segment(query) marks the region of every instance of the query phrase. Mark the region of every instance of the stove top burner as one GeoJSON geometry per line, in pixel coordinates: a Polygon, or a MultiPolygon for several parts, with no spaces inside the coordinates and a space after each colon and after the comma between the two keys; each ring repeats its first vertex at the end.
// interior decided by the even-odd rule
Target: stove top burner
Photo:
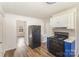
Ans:
{"type": "Polygon", "coordinates": [[[56,38],[61,39],[67,39],[69,35],[67,32],[55,32],[54,35],[56,38]]]}

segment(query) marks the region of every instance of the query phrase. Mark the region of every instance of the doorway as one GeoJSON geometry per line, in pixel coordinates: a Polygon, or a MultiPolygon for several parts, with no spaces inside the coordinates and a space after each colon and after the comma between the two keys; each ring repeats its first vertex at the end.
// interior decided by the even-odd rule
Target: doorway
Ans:
{"type": "Polygon", "coordinates": [[[26,28],[27,26],[26,21],[17,20],[16,23],[16,30],[17,38],[17,42],[18,44],[21,39],[21,43],[23,41],[26,41],[26,35],[27,37],[26,31],[27,29],[26,28]]]}
{"type": "Polygon", "coordinates": [[[27,33],[26,29],[27,31],[27,26],[26,21],[22,21],[18,20],[16,22],[16,28],[17,40],[16,39],[17,43],[17,46],[15,51],[14,56],[21,56],[26,55],[24,53],[26,50],[27,44],[26,43],[27,39],[26,41],[27,34],[26,31],[27,33]],[[24,51],[24,52],[23,53],[23,51],[24,51]]]}

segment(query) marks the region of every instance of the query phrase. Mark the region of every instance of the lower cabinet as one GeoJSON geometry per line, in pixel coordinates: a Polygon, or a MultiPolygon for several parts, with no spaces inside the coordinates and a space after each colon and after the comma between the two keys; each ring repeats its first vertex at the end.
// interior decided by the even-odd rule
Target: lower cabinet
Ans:
{"type": "Polygon", "coordinates": [[[71,42],[66,42],[65,40],[64,45],[65,49],[64,56],[67,57],[74,57],[75,55],[75,41],[71,42]]]}

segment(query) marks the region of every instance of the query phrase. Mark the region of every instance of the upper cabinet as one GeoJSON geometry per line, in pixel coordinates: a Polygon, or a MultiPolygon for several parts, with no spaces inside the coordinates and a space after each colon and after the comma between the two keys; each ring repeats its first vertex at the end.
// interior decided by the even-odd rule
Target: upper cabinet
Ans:
{"type": "Polygon", "coordinates": [[[67,17],[66,15],[60,15],[58,16],[53,16],[50,20],[51,26],[54,27],[67,27],[67,20],[68,22],[67,17]]]}
{"type": "Polygon", "coordinates": [[[56,28],[54,27],[59,27],[57,28],[62,27],[66,27],[68,29],[74,29],[75,27],[75,14],[76,16],[75,8],[74,10],[70,10],[64,11],[52,16],[50,19],[50,23],[51,27],[56,28]]]}
{"type": "Polygon", "coordinates": [[[68,24],[67,29],[75,29],[75,17],[76,19],[75,15],[76,16],[75,12],[72,12],[68,14],[68,22],[67,26],[68,24]]]}

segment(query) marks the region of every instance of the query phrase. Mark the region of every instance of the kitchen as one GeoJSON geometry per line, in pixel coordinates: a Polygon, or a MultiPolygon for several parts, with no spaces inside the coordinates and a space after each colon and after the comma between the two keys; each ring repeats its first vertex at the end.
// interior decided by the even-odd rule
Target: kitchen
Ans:
{"type": "Polygon", "coordinates": [[[60,56],[62,56],[63,54],[65,54],[65,56],[75,56],[75,42],[76,40],[75,39],[76,39],[76,15],[77,15],[77,11],[76,8],[73,8],[60,12],[54,15],[50,18],[50,24],[53,29],[52,30],[54,34],[54,37],[50,37],[48,39],[49,42],[48,43],[50,43],[52,41],[52,43],[51,44],[48,44],[48,45],[50,49],[49,50],[52,50],[52,54],[54,51],[58,51],[59,50],[59,52],[55,52],[54,54],[56,54],[57,55],[57,53],[59,53],[58,55],[60,56]],[[54,41],[55,45],[54,44],[52,44],[53,43],[53,40],[51,40],[51,39],[58,39],[57,41],[60,42],[58,41],[59,39],[62,39],[60,41],[63,40],[62,42],[62,45],[61,45],[54,50],[53,50],[54,49],[52,46],[50,47],[50,45],[54,45],[54,47],[56,47],[56,44],[60,45],[58,43],[56,43],[54,41]],[[59,47],[61,47],[62,46],[63,48],[61,48],[61,49],[59,47]],[[59,48],[58,50],[56,49],[59,48]],[[55,36],[56,38],[54,38],[55,36]],[[49,39],[50,39],[50,42],[49,39]],[[63,50],[61,51],[61,50],[63,50]],[[62,51],[64,51],[62,52],[62,51]],[[56,36],[57,36],[57,37],[56,36]],[[62,37],[61,36],[62,36],[62,37]],[[65,38],[64,37],[65,37],[65,38]],[[52,48],[51,48],[52,47],[52,48]],[[60,49],[60,50],[59,49],[60,49]],[[70,49],[70,50],[69,49],[70,49]],[[68,51],[69,50],[69,51],[68,51]],[[73,54],[74,53],[74,54],[73,54]]]}
{"type": "MultiPolygon", "coordinates": [[[[44,56],[42,57],[50,56],[57,57],[55,56],[60,57],[75,57],[79,55],[78,40],[79,42],[79,32],[78,34],[79,30],[78,26],[79,24],[78,16],[79,14],[79,10],[78,3],[59,3],[55,2],[57,3],[50,5],[52,4],[48,4],[45,2],[39,3],[31,2],[31,3],[23,4],[25,3],[20,4],[22,3],[2,3],[2,6],[0,6],[1,9],[0,10],[1,17],[0,18],[1,18],[0,22],[1,26],[2,26],[0,30],[3,33],[0,33],[1,37],[0,38],[3,40],[0,40],[1,42],[0,47],[1,45],[1,49],[0,52],[1,56],[4,56],[5,52],[9,50],[16,49],[17,47],[17,35],[18,37],[17,30],[17,24],[15,23],[19,23],[16,21],[21,21],[21,22],[18,27],[18,31],[19,31],[23,32],[24,31],[24,37],[25,41],[27,46],[34,48],[36,48],[36,50],[31,49],[29,48],[30,51],[27,53],[30,54],[29,52],[32,51],[35,54],[34,50],[35,51],[39,52],[39,55],[37,54],[33,56],[37,56],[35,57],[40,56],[44,56]],[[23,25],[23,21],[26,25],[24,25],[26,29],[24,30],[24,27],[20,26],[22,22],[22,26],[23,25]],[[32,35],[34,39],[33,40],[32,42],[32,35]],[[45,45],[40,44],[42,43],[45,43],[45,45]],[[48,12],[51,13],[49,16],[48,12]],[[23,11],[25,11],[24,13],[23,15],[23,11]],[[41,49],[40,47],[41,45],[42,47],[41,49]],[[42,49],[42,52],[40,52],[41,50],[42,49]],[[65,8],[63,6],[64,4],[65,8]],[[48,55],[46,53],[47,51],[48,55]],[[36,5],[36,10],[35,8],[36,5]],[[26,5],[28,4],[28,6],[26,5]],[[46,11],[45,9],[46,7],[46,11]],[[31,26],[31,30],[30,28],[31,26]],[[74,6],[71,6],[72,5],[74,6]],[[60,7],[61,6],[63,7],[60,7]],[[24,8],[26,9],[23,9],[24,8]],[[45,14],[46,13],[48,14],[45,14]]],[[[22,34],[21,32],[20,34],[22,34]]],[[[24,53],[23,51],[22,53],[24,53]]],[[[28,55],[30,56],[32,55],[28,55]]],[[[20,45],[21,47],[21,44],[20,45]]]]}

